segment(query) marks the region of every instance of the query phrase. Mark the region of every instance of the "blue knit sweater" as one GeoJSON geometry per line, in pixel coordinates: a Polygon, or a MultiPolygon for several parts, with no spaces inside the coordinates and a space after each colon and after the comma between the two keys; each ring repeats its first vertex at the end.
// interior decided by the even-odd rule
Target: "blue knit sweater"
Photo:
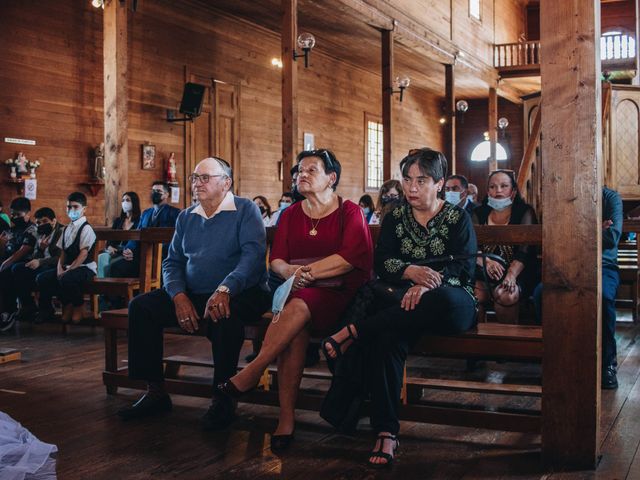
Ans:
{"type": "Polygon", "coordinates": [[[258,285],[266,285],[267,276],[265,263],[266,251],[266,233],[258,207],[249,199],[233,196],[237,211],[222,211],[208,220],[192,211],[197,207],[193,206],[181,212],[177,219],[175,232],[169,250],[168,256],[163,262],[163,274],[164,288],[172,298],[180,292],[200,294],[212,293],[221,285],[227,286],[232,296],[240,293],[246,289],[258,285]]]}

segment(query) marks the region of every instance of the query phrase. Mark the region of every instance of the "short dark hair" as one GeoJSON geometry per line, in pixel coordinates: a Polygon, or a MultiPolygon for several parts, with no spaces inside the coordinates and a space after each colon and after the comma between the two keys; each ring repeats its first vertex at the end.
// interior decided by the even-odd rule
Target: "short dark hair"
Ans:
{"type": "MultiPolygon", "coordinates": [[[[417,164],[421,173],[432,178],[435,183],[442,179],[446,178],[448,169],[446,157],[440,152],[427,147],[410,150],[408,155],[401,160],[400,165],[400,169],[403,177],[408,176],[409,169],[413,164],[417,164]]],[[[438,195],[440,198],[444,198],[444,188],[438,195]]]]}
{"type": "Polygon", "coordinates": [[[17,197],[11,201],[10,210],[27,213],[31,210],[31,205],[30,200],[25,197],[17,197]]]}
{"type": "Polygon", "coordinates": [[[366,194],[362,196],[361,196],[358,203],[360,204],[364,204],[365,206],[369,208],[373,211],[374,209],[374,205],[373,200],[371,196],[367,194],[366,194]]]}
{"type": "Polygon", "coordinates": [[[36,211],[34,215],[36,219],[47,218],[51,220],[55,219],[56,217],[54,210],[48,207],[42,207],[36,211]]]}
{"type": "Polygon", "coordinates": [[[297,157],[297,165],[305,158],[310,157],[317,157],[323,162],[324,169],[327,174],[334,172],[336,173],[336,180],[332,187],[334,191],[335,191],[339,183],[341,172],[341,165],[334,154],[329,149],[320,149],[316,150],[301,151],[297,157]]]}
{"type": "Polygon", "coordinates": [[[445,180],[452,180],[456,179],[460,181],[462,188],[467,189],[469,184],[468,180],[465,176],[456,174],[457,175],[451,175],[445,180]]]}
{"type": "Polygon", "coordinates": [[[87,199],[85,195],[81,192],[76,191],[68,195],[67,200],[69,202],[76,202],[82,205],[82,206],[86,206],[87,204],[87,199]]]}
{"type": "Polygon", "coordinates": [[[152,184],[152,188],[155,186],[159,185],[163,187],[164,191],[168,194],[170,193],[170,188],[169,184],[163,181],[157,180],[159,181],[154,181],[152,184]]]}
{"type": "Polygon", "coordinates": [[[284,197],[288,197],[292,199],[293,201],[293,193],[288,191],[282,193],[281,198],[284,197]]]}

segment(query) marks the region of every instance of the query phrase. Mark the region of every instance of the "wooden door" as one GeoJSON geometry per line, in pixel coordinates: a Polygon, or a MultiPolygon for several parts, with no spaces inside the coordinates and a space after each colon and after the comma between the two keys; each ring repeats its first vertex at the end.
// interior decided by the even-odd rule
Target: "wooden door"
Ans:
{"type": "Polygon", "coordinates": [[[202,84],[206,87],[203,101],[202,114],[191,122],[187,122],[185,133],[185,198],[186,206],[191,205],[192,199],[191,186],[188,182],[187,177],[195,168],[198,162],[205,158],[213,156],[222,158],[229,162],[234,171],[234,192],[238,195],[240,191],[239,178],[239,113],[238,86],[218,81],[211,76],[206,76],[200,73],[187,72],[186,81],[202,84]]]}
{"type": "Polygon", "coordinates": [[[608,155],[604,156],[610,161],[605,170],[609,176],[607,182],[609,187],[617,190],[621,195],[623,199],[640,199],[640,88],[635,86],[627,86],[613,85],[612,90],[610,121],[610,135],[608,139],[608,155]]]}

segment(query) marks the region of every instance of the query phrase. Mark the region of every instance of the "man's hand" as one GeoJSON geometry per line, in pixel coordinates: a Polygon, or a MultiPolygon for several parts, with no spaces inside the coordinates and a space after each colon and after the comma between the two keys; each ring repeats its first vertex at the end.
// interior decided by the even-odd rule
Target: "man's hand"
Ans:
{"type": "Polygon", "coordinates": [[[125,249],[122,254],[123,258],[128,261],[132,261],[134,256],[133,253],[130,249],[125,249]]]}
{"type": "Polygon", "coordinates": [[[178,293],[173,299],[177,319],[180,327],[189,333],[193,333],[199,329],[198,321],[200,318],[192,302],[185,293],[178,293]]]}
{"type": "Polygon", "coordinates": [[[58,265],[57,270],[57,276],[59,280],[66,272],[68,267],[63,267],[65,266],[58,265]]]}
{"type": "Polygon", "coordinates": [[[30,269],[35,270],[40,267],[40,260],[38,259],[33,259],[25,264],[26,267],[30,269]]]}
{"type": "Polygon", "coordinates": [[[210,317],[215,322],[216,322],[222,319],[229,318],[231,314],[230,305],[230,295],[224,292],[216,291],[211,296],[207,302],[205,309],[204,318],[210,317]]]}
{"type": "Polygon", "coordinates": [[[603,230],[606,230],[613,225],[613,221],[611,220],[603,220],[602,226],[603,230]]]}

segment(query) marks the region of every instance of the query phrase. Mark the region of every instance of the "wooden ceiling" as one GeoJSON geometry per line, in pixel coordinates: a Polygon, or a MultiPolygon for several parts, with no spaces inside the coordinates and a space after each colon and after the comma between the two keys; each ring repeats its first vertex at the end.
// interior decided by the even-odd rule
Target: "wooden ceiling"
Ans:
{"type": "MultiPolygon", "coordinates": [[[[380,33],[378,29],[353,16],[349,8],[339,0],[298,0],[298,32],[308,31],[316,37],[316,50],[364,69],[379,74],[381,68],[380,33]]],[[[444,96],[444,65],[433,56],[429,57],[423,53],[413,51],[396,41],[395,50],[395,75],[405,74],[411,78],[411,86],[426,90],[440,96],[444,96]]],[[[192,0],[188,3],[201,8],[216,10],[245,20],[277,33],[281,31],[281,13],[280,0],[192,0]]],[[[456,96],[460,98],[487,98],[489,85],[477,73],[468,69],[458,68],[456,72],[456,96]]],[[[540,88],[531,86],[531,82],[519,82],[512,79],[509,86],[515,95],[526,95],[540,88]]]]}

